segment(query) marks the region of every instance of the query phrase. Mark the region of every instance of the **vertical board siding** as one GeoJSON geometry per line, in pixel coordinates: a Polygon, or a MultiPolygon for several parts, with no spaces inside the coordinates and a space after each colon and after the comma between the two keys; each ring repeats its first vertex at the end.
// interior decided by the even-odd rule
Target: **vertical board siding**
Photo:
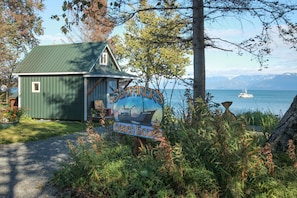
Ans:
{"type": "MultiPolygon", "coordinates": [[[[94,108],[94,101],[97,100],[103,100],[105,106],[106,106],[107,98],[106,99],[107,89],[107,81],[105,78],[104,80],[100,82],[100,84],[96,86],[96,88],[92,93],[88,95],[88,114],[90,114],[90,109],[93,108],[94,108]]],[[[96,81],[100,79],[97,78],[88,78],[88,90],[90,90],[96,85],[96,81]]]]}
{"type": "Polygon", "coordinates": [[[84,107],[83,104],[84,98],[83,85],[83,77],[79,75],[69,75],[67,76],[22,76],[21,81],[22,90],[21,91],[21,100],[22,106],[32,118],[44,119],[75,120],[84,120],[83,111],[84,107]],[[40,82],[40,93],[32,93],[32,82],[40,82]]]}

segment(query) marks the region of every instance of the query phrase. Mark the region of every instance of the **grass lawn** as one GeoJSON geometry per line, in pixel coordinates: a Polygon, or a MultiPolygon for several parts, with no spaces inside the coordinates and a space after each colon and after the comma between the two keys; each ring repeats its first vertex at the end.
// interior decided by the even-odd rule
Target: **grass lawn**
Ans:
{"type": "Polygon", "coordinates": [[[0,144],[6,144],[18,142],[24,142],[33,141],[37,140],[44,139],[55,136],[59,136],[81,131],[85,129],[85,125],[84,123],[76,122],[70,122],[48,121],[43,121],[29,120],[25,119],[27,120],[22,120],[21,122],[14,126],[4,129],[0,129],[0,144]]]}

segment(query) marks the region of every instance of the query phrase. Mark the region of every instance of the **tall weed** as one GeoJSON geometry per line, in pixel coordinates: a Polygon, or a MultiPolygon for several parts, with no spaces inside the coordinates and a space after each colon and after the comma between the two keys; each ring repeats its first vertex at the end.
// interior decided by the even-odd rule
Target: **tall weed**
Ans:
{"type": "Polygon", "coordinates": [[[165,107],[164,118],[162,125],[162,136],[156,126],[156,139],[140,142],[140,148],[137,156],[133,155],[132,148],[134,137],[109,132],[102,135],[88,128],[88,137],[78,139],[77,144],[69,144],[71,159],[61,170],[56,173],[53,179],[53,183],[64,188],[72,189],[78,195],[82,197],[274,197],[294,197],[297,193],[294,187],[297,183],[297,173],[292,165],[292,161],[296,162],[295,156],[295,147],[291,141],[289,157],[272,154],[269,144],[262,148],[261,138],[247,131],[245,118],[227,119],[219,110],[200,99],[195,100],[189,99],[188,109],[182,118],[175,118],[173,108],[165,107]],[[281,172],[282,167],[286,167],[285,171],[281,172]],[[286,189],[290,189],[289,193],[286,189]]]}
{"type": "Polygon", "coordinates": [[[268,173],[267,168],[262,160],[261,147],[259,146],[257,137],[245,131],[244,125],[241,120],[226,120],[219,110],[210,111],[208,106],[202,99],[197,99],[194,103],[189,105],[191,109],[191,121],[180,122],[178,129],[167,134],[172,144],[178,144],[182,145],[182,149],[188,166],[192,168],[203,167],[216,179],[212,182],[218,186],[213,186],[213,190],[219,189],[222,196],[241,197],[253,193],[253,187],[265,177],[268,173]]]}
{"type": "Polygon", "coordinates": [[[260,127],[261,133],[262,131],[264,135],[267,140],[268,137],[276,127],[280,120],[280,117],[270,112],[266,112],[264,113],[260,111],[256,111],[252,112],[246,112],[238,115],[238,117],[244,118],[248,126],[256,126],[260,127]]]}

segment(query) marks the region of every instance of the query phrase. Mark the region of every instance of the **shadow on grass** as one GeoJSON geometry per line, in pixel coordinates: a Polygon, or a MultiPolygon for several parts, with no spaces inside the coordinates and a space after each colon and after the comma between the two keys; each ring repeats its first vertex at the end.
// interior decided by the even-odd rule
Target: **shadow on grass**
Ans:
{"type": "Polygon", "coordinates": [[[46,121],[36,121],[32,120],[34,121],[29,121],[21,122],[14,126],[9,127],[5,129],[1,129],[0,132],[0,144],[7,144],[19,142],[26,142],[39,140],[44,139],[55,136],[60,136],[69,134],[75,132],[83,131],[85,129],[85,125],[84,123],[76,122],[68,122],[46,121]]]}

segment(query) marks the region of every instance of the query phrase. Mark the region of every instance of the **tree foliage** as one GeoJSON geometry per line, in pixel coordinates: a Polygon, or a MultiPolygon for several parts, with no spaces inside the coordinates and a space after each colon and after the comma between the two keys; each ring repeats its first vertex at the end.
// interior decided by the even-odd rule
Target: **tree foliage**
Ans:
{"type": "MultiPolygon", "coordinates": [[[[186,55],[190,53],[189,46],[190,43],[181,43],[178,38],[182,35],[187,23],[175,10],[167,10],[161,13],[153,10],[152,11],[140,13],[139,15],[128,21],[125,27],[126,30],[123,37],[119,36],[117,42],[115,42],[116,46],[116,52],[121,58],[126,60],[128,66],[132,72],[136,72],[141,77],[147,86],[150,84],[159,88],[161,82],[163,78],[171,79],[172,78],[181,78],[185,73],[185,68],[190,62],[189,57],[186,55]]],[[[145,0],[141,2],[141,6],[144,8],[151,6],[145,0]]]]}
{"type": "Polygon", "coordinates": [[[59,21],[61,18],[65,20],[65,25],[61,26],[61,31],[66,34],[71,41],[77,39],[83,42],[106,41],[108,38],[114,27],[114,23],[108,18],[107,11],[107,0],[94,0],[92,1],[64,1],[62,8],[63,11],[71,11],[67,15],[65,14],[61,15],[63,16],[53,15],[52,18],[59,21]],[[81,20],[77,20],[78,17],[81,20]]]}
{"type": "Polygon", "coordinates": [[[34,0],[20,1],[6,0],[0,2],[0,62],[1,80],[1,84],[5,84],[10,87],[16,82],[12,74],[12,73],[16,67],[18,62],[22,55],[27,52],[27,50],[35,46],[38,42],[36,36],[43,34],[42,23],[41,18],[37,16],[36,12],[43,10],[43,5],[42,1],[37,0],[33,1],[34,0]]]}
{"type": "MultiPolygon", "coordinates": [[[[193,51],[194,59],[193,63],[194,75],[194,97],[205,97],[205,58],[204,51],[206,47],[211,47],[224,50],[236,51],[240,55],[244,53],[249,53],[258,61],[261,67],[264,66],[267,60],[266,57],[271,53],[272,49],[271,45],[273,38],[273,34],[277,33],[280,38],[291,47],[296,48],[296,43],[297,23],[293,21],[293,16],[296,15],[297,6],[294,0],[277,0],[273,1],[269,0],[201,0],[150,0],[152,6],[146,7],[141,6],[142,0],[129,0],[125,1],[119,0],[112,0],[108,6],[108,13],[115,24],[122,24],[131,19],[144,12],[149,12],[153,10],[177,10],[186,19],[192,19],[192,25],[180,40],[183,41],[193,41],[193,51]],[[208,34],[205,30],[209,27],[214,26],[225,20],[234,20],[240,23],[242,28],[249,24],[259,25],[259,29],[253,29],[248,38],[244,38],[241,40],[230,40],[212,35],[208,34]],[[130,9],[130,5],[139,9],[130,9]],[[204,19],[202,24],[201,17],[204,19]]],[[[89,0],[83,0],[79,1],[73,0],[67,0],[77,6],[82,4],[77,11],[82,12],[88,5],[89,0]]],[[[76,20],[84,20],[84,15],[77,15],[76,20]]],[[[103,5],[101,3],[98,8],[103,5]]]]}

